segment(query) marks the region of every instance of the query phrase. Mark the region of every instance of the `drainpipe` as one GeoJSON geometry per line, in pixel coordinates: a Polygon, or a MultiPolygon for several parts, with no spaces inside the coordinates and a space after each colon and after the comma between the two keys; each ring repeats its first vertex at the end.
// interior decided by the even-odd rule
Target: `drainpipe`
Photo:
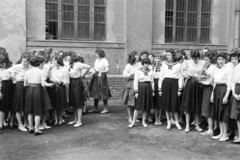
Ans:
{"type": "Polygon", "coordinates": [[[239,22],[240,18],[240,10],[235,10],[234,26],[234,30],[233,41],[233,48],[238,48],[239,46],[239,34],[240,24],[239,26],[240,20],[239,22]]]}

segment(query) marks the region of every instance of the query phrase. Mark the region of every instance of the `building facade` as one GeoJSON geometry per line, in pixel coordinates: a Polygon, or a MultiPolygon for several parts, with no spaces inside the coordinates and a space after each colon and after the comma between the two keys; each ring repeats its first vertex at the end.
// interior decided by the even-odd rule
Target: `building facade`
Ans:
{"type": "Polygon", "coordinates": [[[239,47],[240,25],[240,20],[239,16],[240,8],[240,0],[1,0],[0,3],[1,8],[0,13],[0,46],[6,48],[12,61],[16,62],[19,58],[21,53],[25,51],[36,50],[42,50],[46,47],[51,47],[55,50],[74,51],[81,54],[84,58],[86,63],[93,65],[95,58],[95,53],[96,48],[102,48],[106,53],[107,58],[110,63],[110,76],[117,77],[121,75],[125,65],[128,52],[135,50],[139,53],[143,50],[147,50],[150,52],[162,52],[169,48],[178,49],[185,49],[187,52],[192,49],[201,49],[206,46],[222,51],[229,51],[233,48],[239,47]]]}

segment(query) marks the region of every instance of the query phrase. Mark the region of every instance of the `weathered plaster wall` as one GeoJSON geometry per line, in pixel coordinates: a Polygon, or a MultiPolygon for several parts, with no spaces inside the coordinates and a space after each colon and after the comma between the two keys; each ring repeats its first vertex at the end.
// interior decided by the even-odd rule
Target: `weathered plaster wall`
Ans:
{"type": "Polygon", "coordinates": [[[22,52],[26,51],[26,8],[26,4],[25,0],[1,0],[0,3],[1,8],[0,11],[0,46],[6,48],[7,52],[9,53],[10,59],[14,62],[16,62],[19,58],[22,52]]]}
{"type": "Polygon", "coordinates": [[[162,43],[166,43],[164,42],[165,40],[165,10],[166,0],[153,0],[153,31],[152,35],[153,43],[161,44],[162,43]]]}
{"type": "Polygon", "coordinates": [[[107,5],[107,11],[106,9],[107,16],[105,17],[107,17],[106,21],[107,25],[106,27],[107,41],[112,42],[124,42],[124,0],[107,0],[106,7],[107,5]]]}
{"type": "Polygon", "coordinates": [[[131,51],[136,50],[139,54],[142,50],[146,50],[151,51],[152,49],[152,21],[153,17],[152,15],[153,9],[153,5],[152,0],[125,0],[125,34],[126,42],[125,40],[126,46],[126,55],[131,51]]]}
{"type": "Polygon", "coordinates": [[[44,40],[45,38],[45,0],[26,0],[26,10],[27,26],[27,39],[31,39],[44,40]]]}

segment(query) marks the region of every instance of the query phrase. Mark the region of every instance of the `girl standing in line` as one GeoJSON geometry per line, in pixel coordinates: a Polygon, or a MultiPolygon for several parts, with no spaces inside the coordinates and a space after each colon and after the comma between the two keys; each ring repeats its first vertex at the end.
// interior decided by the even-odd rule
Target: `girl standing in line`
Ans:
{"type": "Polygon", "coordinates": [[[195,114],[195,123],[196,127],[195,128],[197,131],[202,132],[202,128],[200,128],[199,123],[200,113],[201,115],[202,89],[198,81],[198,76],[199,74],[202,70],[204,66],[205,62],[201,60],[200,59],[201,56],[198,50],[191,50],[190,54],[191,58],[191,60],[186,60],[182,65],[182,74],[186,79],[186,83],[185,88],[183,93],[182,104],[181,106],[183,111],[186,113],[186,126],[185,131],[186,133],[190,132],[190,118],[191,114],[195,114]]]}
{"type": "Polygon", "coordinates": [[[217,67],[214,72],[213,76],[213,80],[214,88],[211,97],[211,102],[213,102],[214,103],[213,108],[211,114],[213,120],[215,120],[219,122],[220,130],[220,134],[211,138],[215,139],[219,139],[219,141],[225,141],[229,139],[228,134],[227,136],[228,125],[230,113],[229,97],[231,89],[231,77],[232,69],[226,65],[226,62],[227,58],[226,53],[221,52],[217,56],[217,67]]]}
{"type": "MultiPolygon", "coordinates": [[[[13,110],[16,114],[16,117],[18,122],[18,126],[19,130],[26,132],[27,130],[24,126],[22,122],[22,115],[24,110],[25,102],[25,96],[24,79],[25,73],[30,69],[29,62],[30,56],[27,54],[23,54],[21,58],[21,64],[19,64],[15,65],[8,69],[7,70],[16,80],[17,82],[15,86],[14,94],[13,99],[13,110]]],[[[25,116],[24,119],[26,125],[27,121],[26,117],[25,116]]]]}
{"type": "Polygon", "coordinates": [[[45,87],[45,78],[43,70],[39,68],[41,67],[42,68],[43,67],[44,59],[36,56],[30,59],[30,63],[32,67],[29,71],[26,72],[24,79],[24,86],[28,87],[26,92],[25,103],[24,114],[28,115],[29,129],[29,133],[34,133],[35,135],[39,135],[43,134],[39,129],[41,118],[41,117],[46,111],[44,95],[42,86],[43,87],[45,87]],[[35,122],[35,127],[33,126],[33,122],[35,122]]]}
{"type": "Polygon", "coordinates": [[[52,89],[53,93],[53,99],[52,104],[54,111],[55,122],[54,124],[55,126],[59,125],[61,126],[63,122],[63,116],[64,108],[68,107],[67,106],[67,103],[66,86],[70,85],[69,84],[69,74],[68,70],[64,67],[63,58],[60,56],[55,56],[52,62],[55,67],[53,67],[50,73],[50,79],[53,84],[54,84],[52,89]]]}
{"type": "Polygon", "coordinates": [[[111,96],[111,93],[108,85],[108,81],[107,74],[109,71],[109,64],[106,58],[105,57],[105,52],[101,49],[97,49],[96,52],[95,52],[98,57],[99,58],[95,61],[94,68],[96,72],[93,76],[91,80],[89,88],[90,95],[93,99],[94,97],[94,108],[88,112],[93,112],[97,111],[99,100],[99,99],[103,99],[104,107],[103,111],[100,112],[103,113],[108,113],[108,109],[107,108],[108,104],[108,100],[111,96]]]}
{"type": "Polygon", "coordinates": [[[182,90],[183,78],[181,74],[181,64],[177,62],[177,60],[176,53],[172,50],[168,50],[166,51],[167,61],[163,62],[162,69],[162,75],[159,81],[159,93],[161,97],[162,95],[162,110],[166,110],[167,122],[167,127],[166,127],[168,130],[171,129],[170,112],[174,114],[176,126],[180,131],[182,128],[179,123],[178,113],[180,112],[180,97],[182,90]]]}
{"type": "Polygon", "coordinates": [[[133,112],[135,104],[135,100],[134,91],[133,85],[134,77],[136,70],[140,68],[140,67],[137,62],[136,59],[137,52],[135,51],[133,51],[128,54],[128,63],[125,67],[124,72],[123,70],[123,75],[126,79],[127,77],[127,82],[125,87],[123,93],[122,101],[124,105],[127,105],[128,118],[128,122],[131,124],[133,120],[133,112]]]}
{"type": "Polygon", "coordinates": [[[136,105],[134,113],[133,121],[129,126],[129,128],[132,128],[135,124],[139,111],[142,111],[142,124],[145,128],[148,126],[145,121],[147,111],[149,111],[153,105],[154,86],[154,79],[152,70],[149,68],[150,62],[151,61],[147,58],[143,59],[141,61],[143,67],[136,71],[134,77],[134,85],[135,97],[137,98],[136,103],[136,105]]]}
{"type": "Polygon", "coordinates": [[[233,96],[231,104],[230,118],[235,120],[237,123],[238,132],[235,132],[239,134],[235,135],[235,137],[233,143],[240,143],[240,71],[240,64],[239,64],[233,69],[232,80],[232,92],[233,96]]]}
{"type": "Polygon", "coordinates": [[[70,62],[71,67],[69,72],[70,78],[69,93],[70,103],[73,107],[74,108],[74,112],[75,118],[74,116],[74,121],[69,122],[68,124],[74,124],[74,127],[80,127],[82,124],[82,114],[84,103],[84,90],[82,81],[82,77],[84,77],[88,72],[90,68],[90,66],[79,62],[79,58],[76,53],[73,53],[71,56],[71,64],[70,62]],[[85,73],[83,74],[82,75],[82,70],[85,69],[86,69],[85,73]]]}
{"type": "Polygon", "coordinates": [[[159,84],[159,79],[161,78],[162,68],[162,61],[163,59],[160,53],[158,53],[158,52],[154,54],[154,59],[155,63],[152,68],[154,77],[154,88],[155,86],[153,100],[154,106],[155,122],[154,124],[157,125],[162,125],[161,119],[162,111],[161,106],[162,108],[162,98],[160,96],[158,91],[159,87],[158,82],[159,84]]]}
{"type": "MultiPolygon", "coordinates": [[[[10,61],[8,57],[8,53],[6,52],[5,48],[0,47],[0,134],[3,127],[3,126],[5,115],[8,115],[9,111],[12,112],[12,105],[14,86],[11,78],[11,74],[8,74],[10,73],[5,70],[12,66],[12,62],[10,61]]],[[[10,124],[10,126],[12,125],[14,124],[10,124]]]]}

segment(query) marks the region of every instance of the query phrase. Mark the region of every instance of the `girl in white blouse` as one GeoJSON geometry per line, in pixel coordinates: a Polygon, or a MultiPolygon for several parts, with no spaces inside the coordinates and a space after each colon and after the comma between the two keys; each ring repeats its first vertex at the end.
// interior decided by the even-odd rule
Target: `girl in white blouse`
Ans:
{"type": "Polygon", "coordinates": [[[199,120],[201,112],[202,94],[202,89],[198,81],[198,76],[199,74],[202,70],[204,66],[205,62],[201,60],[200,59],[201,56],[198,50],[191,50],[190,55],[191,56],[191,60],[187,60],[182,64],[182,68],[181,70],[182,74],[186,79],[186,83],[182,99],[182,106],[181,104],[182,109],[186,114],[186,126],[185,131],[186,133],[190,132],[190,115],[193,114],[195,115],[195,125],[196,125],[195,129],[200,132],[202,131],[202,127],[201,129],[199,125],[199,120]]]}
{"type": "Polygon", "coordinates": [[[161,77],[159,81],[159,93],[162,98],[162,105],[161,109],[166,111],[167,121],[167,127],[166,127],[168,130],[171,129],[170,113],[174,113],[176,127],[180,130],[182,129],[182,128],[179,123],[179,117],[178,115],[180,111],[180,98],[182,90],[183,78],[181,74],[181,65],[178,61],[178,58],[175,52],[171,49],[166,51],[167,61],[163,62],[162,69],[162,73],[161,77]]]}
{"type": "Polygon", "coordinates": [[[152,70],[147,67],[150,65],[150,61],[147,57],[146,59],[142,59],[142,65],[143,67],[136,71],[134,77],[134,85],[135,97],[137,98],[136,103],[134,114],[133,121],[129,126],[129,128],[132,128],[135,124],[138,114],[139,111],[142,111],[142,123],[143,127],[147,127],[148,126],[145,121],[146,117],[146,113],[153,107],[153,103],[154,87],[154,79],[152,70]]]}
{"type": "Polygon", "coordinates": [[[108,107],[107,109],[108,104],[108,100],[111,96],[111,93],[108,85],[108,81],[107,74],[109,71],[109,64],[106,58],[105,57],[105,52],[101,49],[97,49],[95,53],[98,58],[96,60],[94,65],[95,73],[92,78],[90,84],[89,89],[90,95],[93,99],[94,97],[94,108],[88,112],[93,112],[97,111],[99,99],[103,99],[104,107],[104,109],[100,112],[103,113],[108,113],[108,107]]]}
{"type": "Polygon", "coordinates": [[[52,104],[54,111],[55,122],[54,125],[62,125],[63,121],[63,116],[64,108],[68,107],[67,106],[67,101],[66,86],[68,86],[70,82],[69,79],[69,74],[68,70],[64,67],[63,58],[60,56],[55,56],[52,62],[55,67],[53,67],[50,73],[50,79],[53,83],[54,84],[53,89],[53,99],[52,104]]]}
{"type": "MultiPolygon", "coordinates": [[[[29,62],[30,57],[29,54],[26,53],[21,56],[21,63],[13,66],[11,68],[7,69],[7,73],[8,72],[15,78],[17,82],[15,86],[13,100],[13,110],[16,114],[16,117],[18,122],[18,126],[19,130],[23,131],[27,131],[22,122],[22,114],[24,109],[25,101],[25,96],[24,79],[25,73],[30,69],[29,62]]],[[[27,118],[28,117],[24,116],[24,122],[26,126],[27,124],[27,118]]]]}
{"type": "Polygon", "coordinates": [[[240,64],[239,64],[233,69],[232,80],[232,92],[233,96],[231,104],[231,107],[230,118],[236,120],[237,122],[238,133],[237,131],[233,143],[240,143],[240,71],[240,64]]]}
{"type": "Polygon", "coordinates": [[[45,77],[44,73],[42,69],[39,69],[43,66],[44,60],[43,58],[37,57],[35,56],[30,59],[30,63],[32,67],[29,71],[26,72],[24,79],[24,86],[28,87],[26,92],[25,103],[24,112],[27,116],[28,114],[29,129],[29,133],[34,133],[35,135],[39,135],[43,134],[39,129],[40,125],[41,117],[46,111],[44,95],[42,86],[43,87],[45,87],[45,77]],[[35,122],[35,126],[33,125],[33,121],[35,122]]]}
{"type": "Polygon", "coordinates": [[[70,78],[69,95],[70,101],[70,105],[73,106],[74,110],[74,114],[75,116],[74,121],[69,122],[68,124],[74,124],[74,127],[80,127],[82,124],[82,114],[84,103],[84,89],[81,77],[83,76],[84,77],[88,72],[90,68],[90,66],[79,62],[79,58],[76,53],[72,53],[71,58],[71,64],[70,62],[71,67],[69,72],[70,78]],[[83,74],[82,75],[82,70],[85,69],[86,69],[85,73],[83,74]]]}
{"type": "Polygon", "coordinates": [[[201,74],[202,74],[202,76],[199,81],[202,85],[203,91],[202,102],[202,106],[201,115],[207,119],[208,119],[208,130],[205,132],[201,133],[201,135],[205,136],[212,136],[213,134],[213,121],[210,115],[211,113],[212,108],[212,104],[210,101],[211,95],[213,88],[213,74],[216,68],[215,56],[213,51],[208,51],[203,55],[203,59],[205,62],[205,64],[201,74]]]}
{"type": "MultiPolygon", "coordinates": [[[[11,78],[11,74],[8,73],[10,72],[6,72],[6,68],[7,70],[10,66],[11,68],[12,63],[9,59],[8,57],[8,53],[6,52],[5,48],[0,47],[0,57],[1,55],[0,64],[0,134],[3,127],[3,126],[5,115],[8,115],[9,112],[12,112],[12,105],[14,86],[11,78]]],[[[11,119],[10,126],[13,126],[13,116],[11,113],[11,119]]]]}
{"type": "Polygon", "coordinates": [[[133,51],[128,54],[128,63],[125,67],[124,72],[123,70],[123,75],[127,80],[127,82],[123,92],[123,95],[122,100],[123,104],[127,106],[128,118],[128,122],[131,124],[133,120],[133,108],[135,105],[135,100],[133,84],[134,77],[135,73],[141,66],[139,66],[136,60],[137,51],[133,51]]]}
{"type": "Polygon", "coordinates": [[[213,86],[214,88],[211,97],[211,101],[214,103],[211,115],[213,120],[215,120],[219,122],[220,128],[220,134],[216,136],[211,137],[218,140],[219,138],[219,141],[225,141],[229,139],[228,134],[227,136],[228,125],[230,113],[229,95],[231,90],[231,77],[232,69],[226,66],[226,62],[227,56],[226,58],[226,53],[219,53],[217,56],[217,63],[218,67],[215,70],[213,76],[213,86]]]}

